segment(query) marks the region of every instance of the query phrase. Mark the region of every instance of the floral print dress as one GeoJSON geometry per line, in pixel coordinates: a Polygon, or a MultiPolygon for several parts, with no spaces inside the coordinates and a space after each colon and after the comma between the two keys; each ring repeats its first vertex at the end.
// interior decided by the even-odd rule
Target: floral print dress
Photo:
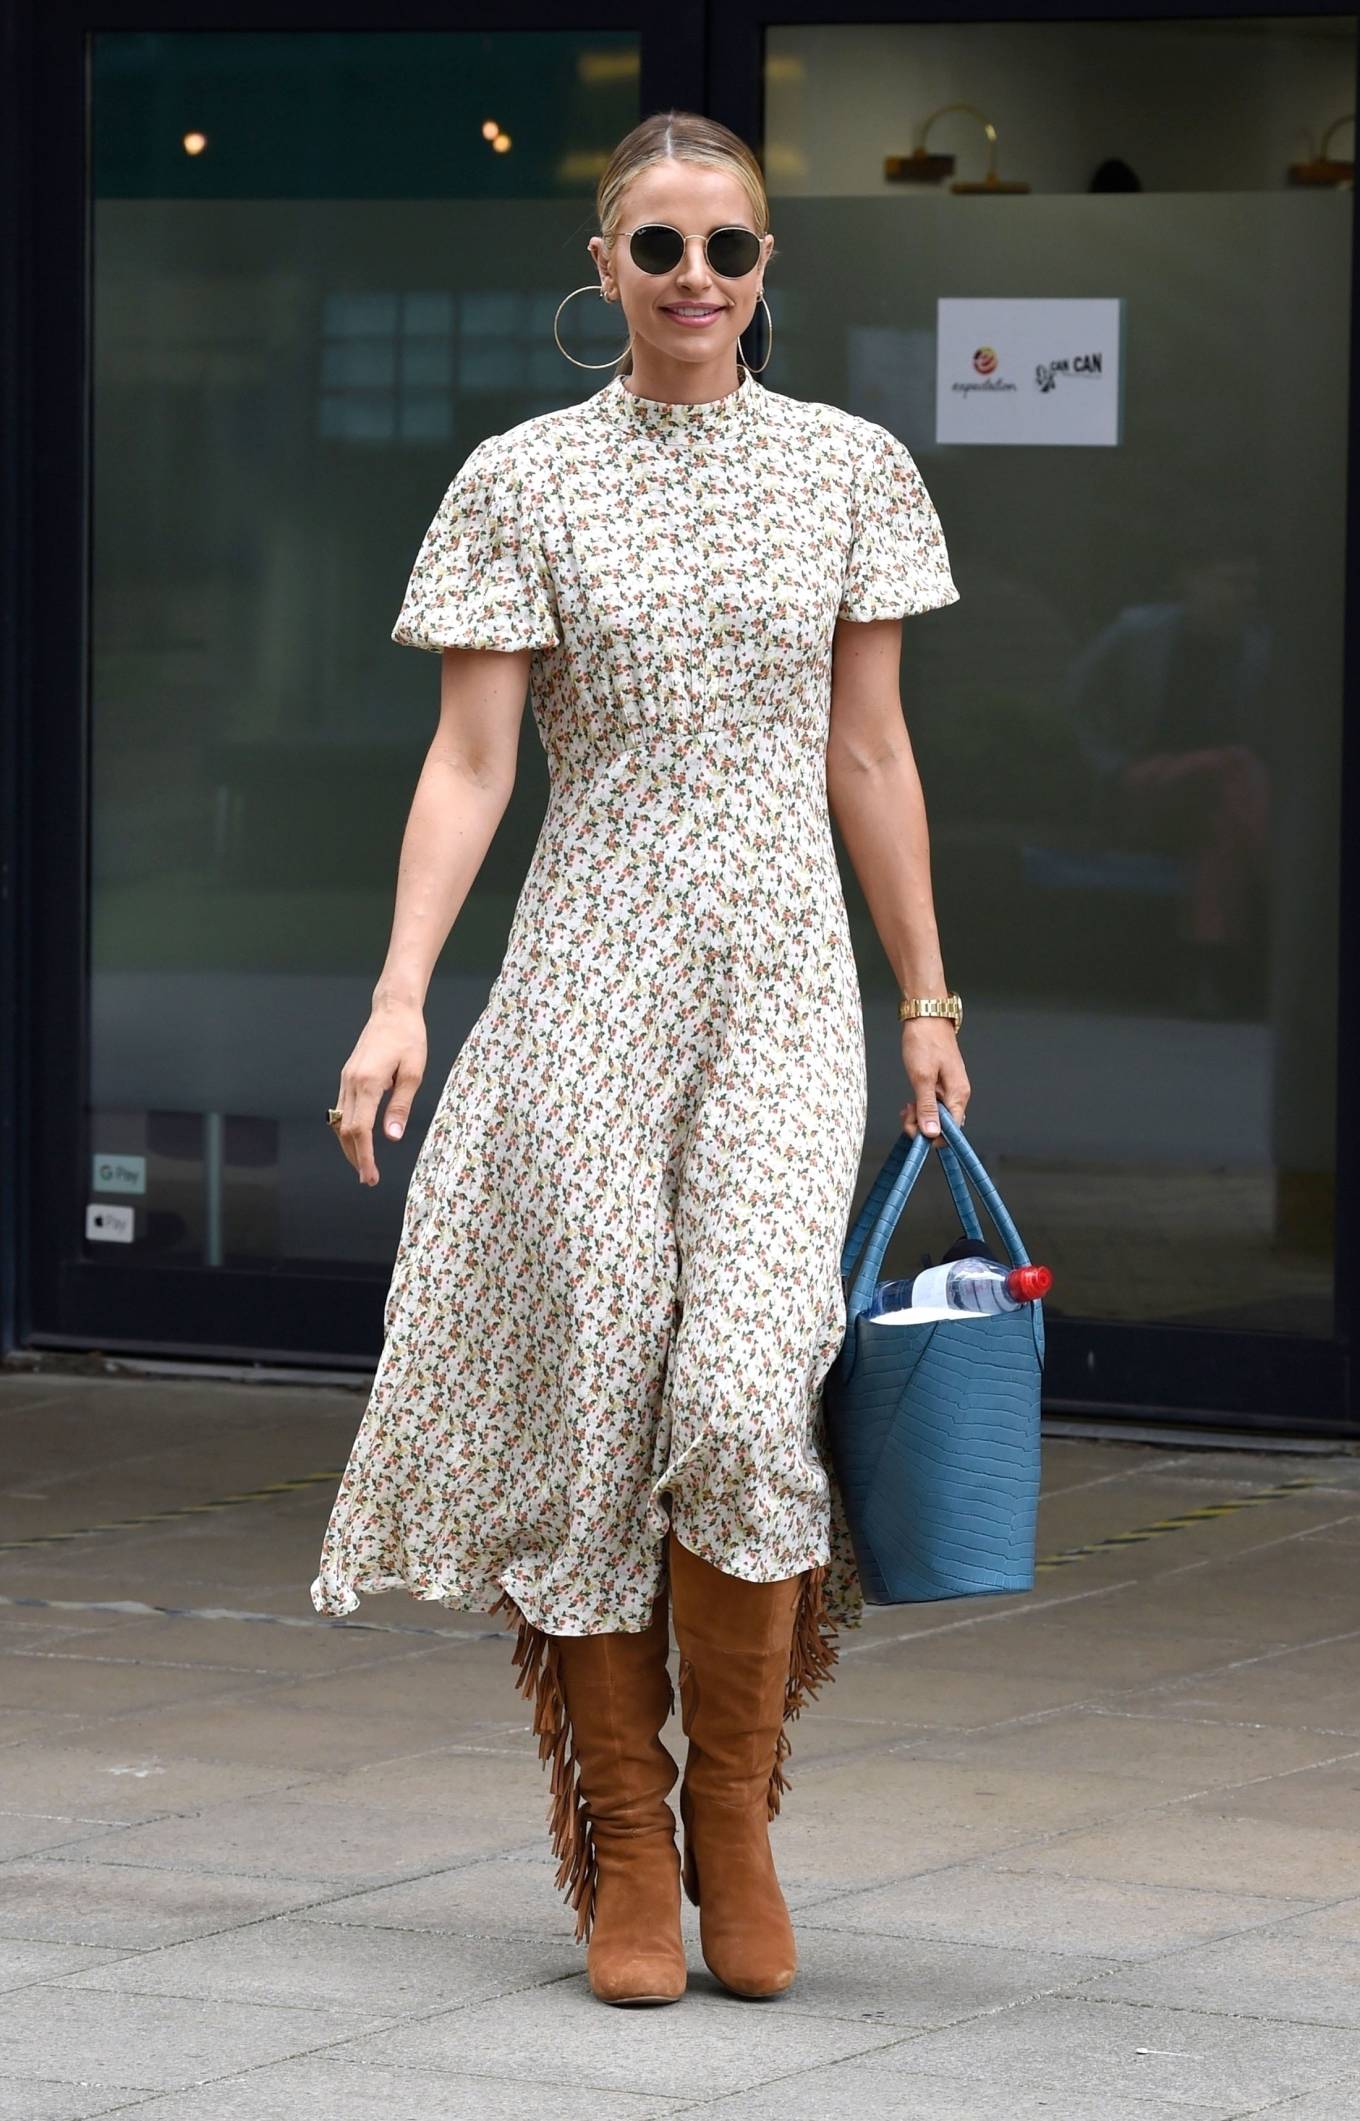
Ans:
{"type": "Polygon", "coordinates": [[[530,648],[530,704],[551,771],[547,808],[497,977],[449,1072],[414,1167],[386,1307],[382,1358],[332,1513],[312,1598],[321,1613],[349,1614],[362,1594],[396,1587],[455,1608],[512,1610],[549,1635],[645,1629],[664,1579],[666,1531],[722,1570],[761,1582],[819,1569],[829,1620],[857,1626],[864,1604],[824,1435],[820,1388],[846,1325],[839,1263],[859,1168],[867,1109],[863,1016],[824,783],[835,621],[912,615],[958,599],[937,515],[906,446],[872,420],[767,389],[744,369],[737,390],[706,404],[648,400],[616,378],[587,398],[484,439],[454,477],[422,543],[392,637],[415,647],[530,648]]]}

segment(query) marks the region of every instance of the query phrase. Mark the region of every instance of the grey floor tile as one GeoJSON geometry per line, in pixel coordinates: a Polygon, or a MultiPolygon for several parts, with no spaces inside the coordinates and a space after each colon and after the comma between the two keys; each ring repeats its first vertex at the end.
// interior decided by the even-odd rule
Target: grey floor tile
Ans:
{"type": "MultiPolygon", "coordinates": [[[[1258,1777],[1233,1788],[1207,1789],[1188,1801],[1186,1809],[1196,1814],[1268,1820],[1292,1827],[1355,1832],[1360,1826],[1360,1748],[1315,1767],[1258,1777]]],[[[1339,1745],[1356,1748],[1356,1740],[1325,1737],[1319,1741],[1335,1749],[1339,1745]]],[[[1360,1866],[1352,1875],[1360,1882],[1360,1866]]]]}
{"type": "Polygon", "coordinates": [[[79,1712],[68,1708],[61,1711],[45,1711],[33,1710],[0,1712],[0,1769],[4,1766],[6,1757],[14,1746],[34,1741],[59,1740],[69,1733],[82,1727],[86,1720],[79,1712]]]}
{"type": "MultiPolygon", "coordinates": [[[[923,1937],[893,1937],[805,1924],[797,1919],[799,1970],[795,1985],[781,2001],[781,2009],[907,2028],[934,2027],[983,2012],[1012,2007],[1024,1999],[1091,1980],[1112,1970],[1110,1958],[951,1942],[923,1937]]],[[[692,1980],[699,1986],[713,1986],[697,1950],[692,1957],[692,1980]]]]}
{"type": "MultiPolygon", "coordinates": [[[[149,1663],[220,1667],[317,1680],[361,1672],[381,1674],[388,1666],[427,1654],[419,1639],[335,1626],[280,1626],[258,1621],[156,1616],[127,1619],[117,1632],[116,1654],[149,1663]]],[[[462,1646],[456,1625],[449,1623],[446,1653],[462,1646]]]]}
{"type": "Polygon", "coordinates": [[[584,1955],[569,1937],[463,1937],[314,1923],[282,1917],[247,1925],[230,1932],[127,1956],[70,1976],[65,1985],[111,1993],[197,1997],[220,2001],[361,2010],[368,2015],[399,2015],[478,2001],[577,1974],[584,1955]]]}
{"type": "Polygon", "coordinates": [[[1241,1656],[1214,1672],[1171,1679],[1125,1695],[1125,1705],[1150,1712],[1219,1720],[1235,1724],[1264,1724],[1360,1736],[1360,1655],[1350,1639],[1264,1655],[1260,1645],[1246,1646],[1241,1656]]]}
{"type": "Polygon", "coordinates": [[[126,2110],[130,2101],[136,2109],[145,2098],[145,2092],[130,2086],[73,2086],[30,2077],[0,2074],[0,2121],[94,2121],[94,2117],[126,2110]]]}
{"type": "MultiPolygon", "coordinates": [[[[1122,1617],[1115,1596],[1076,1605],[1070,1601],[1033,1609],[1002,1624],[984,1626],[970,1619],[928,1636],[913,1632],[862,1653],[866,1666],[899,1669],[898,1688],[909,1688],[912,1675],[938,1668],[967,1671],[975,1676],[983,1699],[988,1675],[994,1672],[1012,1684],[1033,1678],[1079,1689],[1082,1698],[1102,1696],[1189,1675],[1220,1670],[1236,1659],[1256,1654],[1262,1645],[1249,1633],[1206,1641],[1184,1628],[1136,1628],[1122,1617]]],[[[1042,1694],[1033,1706],[1048,1706],[1042,1694]]]]}
{"type": "Polygon", "coordinates": [[[1312,2023],[1360,2027],[1360,1938],[1345,1940],[1310,1930],[1306,1918],[1290,1920],[1247,1934],[1083,1980],[1083,1993],[1110,1999],[1312,2023]]]}
{"type": "Polygon", "coordinates": [[[831,2121],[831,2116],[854,2115],[854,2121],[1107,2121],[1235,2121],[1242,2109],[1219,2103],[1189,2103],[1104,2091],[1096,2086],[1027,2088],[970,2075],[894,2074],[887,2057],[876,2067],[851,2060],[753,2088],[743,2088],[692,2110],[716,2121],[831,2121]]]}
{"type": "Polygon", "coordinates": [[[843,1654],[832,1680],[794,1728],[797,1741],[828,1717],[860,1723],[870,1737],[873,1726],[964,1729],[999,1723],[1011,1717],[1078,1705],[1099,1691],[1097,1685],[1081,1677],[985,1670],[969,1663],[966,1647],[956,1645],[952,1664],[920,1663],[909,1650],[855,1657],[843,1654]]]}
{"type": "Polygon", "coordinates": [[[1261,2116],[1261,2121],[1353,2121],[1360,2112],[1360,2073],[1328,2086],[1285,2101],[1273,2106],[1261,2116]]]}
{"type": "Polygon", "coordinates": [[[1193,1799],[1085,1831],[1068,1832],[1025,1853],[1024,1866],[1063,1874],[1164,1886],[1190,1886],[1214,1891],[1321,1900],[1334,1897],[1338,1883],[1360,1876],[1360,1830],[1349,1831],[1205,1809],[1193,1799]]]}
{"type": "MultiPolygon", "coordinates": [[[[119,1962],[125,1955],[115,1948],[20,1940],[0,1940],[0,1991],[59,1976],[67,1976],[119,1962]]],[[[3,1873],[0,1873],[0,1891],[3,1887],[3,1873]]]]}
{"type": "Polygon", "coordinates": [[[1045,1768],[1058,1759],[1073,1770],[1121,1776],[1198,1791],[1208,1784],[1238,1784],[1260,1775],[1276,1776],[1332,1757],[1337,1741],[1319,1733],[1268,1726],[1240,1727],[1171,1716],[1149,1716],[1111,1705],[1094,1704],[1043,1716],[1032,1713],[999,1727],[966,1734],[933,1735],[909,1741],[911,1754],[918,1759],[953,1760],[969,1767],[1045,1768]]]}
{"type": "MultiPolygon", "coordinates": [[[[461,1757],[448,1765],[445,1804],[424,1811],[381,1809],[375,1804],[322,1802],[307,1792],[260,1796],[118,1829],[118,1861],[160,1868],[267,1878],[280,1871],[293,1878],[344,1883],[379,1883],[518,1844],[545,1818],[546,1798],[537,1761],[461,1757]],[[488,1786],[492,1769],[503,1787],[499,1804],[488,1786]]],[[[62,1850],[66,1858],[82,1859],[88,1851],[77,1841],[62,1850]]]]}
{"type": "Polygon", "coordinates": [[[982,1862],[949,1868],[868,1891],[801,1896],[796,1904],[799,1927],[830,1927],[901,1936],[931,1936],[969,1943],[1038,1948],[1047,1953],[1139,1959],[1159,1954],[1178,1944],[1209,1941],[1307,1911],[1306,1900],[1157,1887],[982,1862]]]}
{"type": "Polygon", "coordinates": [[[790,1789],[771,1833],[781,1877],[798,1890],[812,1883],[868,1882],[912,1874],[976,1856],[1023,1849],[1034,1841],[1086,1820],[1093,1827],[1117,1819],[1128,1805],[1147,1801],[1146,1789],[1123,1776],[1065,1769],[1057,1758],[1049,1771],[919,1758],[912,1740],[852,1761],[790,1761],[790,1789]]]}
{"type": "Polygon", "coordinates": [[[306,1912],[301,1919],[308,1923],[419,1931],[457,1935],[561,1937],[574,1933],[574,1918],[555,1886],[556,1861],[547,1852],[547,1830],[534,1834],[533,1845],[504,1856],[479,1859],[392,1885],[351,1893],[342,1891],[306,1912]]]}
{"type": "Polygon", "coordinates": [[[967,2074],[996,2086],[1079,2094],[1096,2084],[1105,2095],[1160,2099],[1170,2104],[1219,2104],[1235,2111],[1316,2088],[1360,2069],[1360,2030],[1240,2018],[1229,2014],[1050,1996],[946,2029],[919,2034],[894,2055],[865,2058],[873,2066],[898,2073],[899,2086],[909,2087],[912,2073],[967,2074]]]}
{"type": "Polygon", "coordinates": [[[154,2099],[136,2108],[135,2121],[299,2121],[299,2116],[336,2117],[336,2121],[660,2121],[663,2116],[690,2110],[690,2102],[582,2086],[559,2080],[535,2086],[443,2071],[436,2074],[398,2068],[351,2067],[316,2057],[254,2070],[249,2075],[219,2080],[201,2090],[154,2099]]]}
{"type": "Polygon", "coordinates": [[[358,2039],[333,2059],[368,2064],[498,2076],[531,2085],[558,2082],[667,2097],[708,2095],[866,2050],[884,2042],[884,2030],[780,2009],[779,1997],[755,2005],[716,1989],[698,1988],[673,2005],[645,2011],[614,2010],[592,1997],[583,1972],[573,1980],[430,2017],[358,2039]]]}
{"type": "Polygon", "coordinates": [[[235,1699],[275,1683],[267,1677],[223,1673],[213,1670],[107,1661],[40,1644],[29,1651],[11,1651],[0,1659],[0,1694],[12,1708],[63,1708],[76,1701],[85,1717],[120,1716],[128,1712],[198,1698],[205,1702],[228,1693],[235,1699]]]}
{"type": "Polygon", "coordinates": [[[314,1882],[283,1877],[246,1879],[124,1865],[39,1859],[7,1865],[0,1873],[0,1938],[137,1949],[213,1932],[310,1905],[327,1893],[314,1882]]]}
{"type": "Polygon", "coordinates": [[[174,1997],[112,1994],[67,1987],[58,1982],[19,1989],[7,1997],[0,2029],[0,2070],[84,2086],[106,2084],[163,2090],[188,2086],[207,2076],[294,2055],[356,2032],[355,2013],[250,2005],[174,1997]]]}
{"type": "Polygon", "coordinates": [[[101,1836],[113,1837],[122,1829],[109,1823],[69,1815],[0,1811],[0,1863],[19,1857],[54,1851],[67,1843],[88,1842],[101,1836]]]}
{"type": "Polygon", "coordinates": [[[79,1746],[34,1739],[0,1752],[0,1803],[16,1809],[34,1808],[41,1799],[45,1808],[91,1820],[122,1824],[240,1799],[310,1780],[310,1771],[207,1761],[173,1753],[142,1752],[124,1743],[125,1726],[114,1721],[79,1746]]]}
{"type": "MultiPolygon", "coordinates": [[[[198,1702],[119,1717],[116,1727],[117,1742],[135,1756],[173,1756],[326,1774],[347,1765],[397,1758],[431,1749],[430,1724],[424,1717],[364,1719],[348,1714],[315,1710],[305,1717],[296,1712],[289,1687],[274,1685],[267,1696],[256,1695],[246,1702],[198,1702]]],[[[96,1751],[107,1750],[113,1725],[88,1723],[68,1737],[67,1744],[96,1751]]]]}

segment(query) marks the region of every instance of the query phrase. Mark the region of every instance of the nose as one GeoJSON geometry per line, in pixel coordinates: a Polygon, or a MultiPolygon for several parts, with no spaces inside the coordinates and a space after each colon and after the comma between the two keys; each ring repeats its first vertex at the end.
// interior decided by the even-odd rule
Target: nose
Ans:
{"type": "Polygon", "coordinates": [[[677,271],[677,276],[688,286],[705,286],[709,279],[709,270],[704,248],[704,239],[698,236],[687,239],[684,257],[677,271]]]}

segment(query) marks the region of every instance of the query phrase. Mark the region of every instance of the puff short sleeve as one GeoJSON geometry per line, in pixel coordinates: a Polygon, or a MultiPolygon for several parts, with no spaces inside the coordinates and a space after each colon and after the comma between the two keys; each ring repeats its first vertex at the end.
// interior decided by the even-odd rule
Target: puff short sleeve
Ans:
{"type": "Polygon", "coordinates": [[[493,434],[474,447],[447,490],[420,546],[392,635],[396,643],[437,651],[447,647],[511,650],[557,646],[562,641],[552,577],[522,474],[502,436],[493,434]]]}
{"type": "Polygon", "coordinates": [[[862,621],[911,615],[957,601],[960,594],[952,578],[946,546],[938,515],[908,449],[892,432],[875,422],[864,422],[870,433],[853,470],[851,496],[851,541],[837,617],[862,621]]]}

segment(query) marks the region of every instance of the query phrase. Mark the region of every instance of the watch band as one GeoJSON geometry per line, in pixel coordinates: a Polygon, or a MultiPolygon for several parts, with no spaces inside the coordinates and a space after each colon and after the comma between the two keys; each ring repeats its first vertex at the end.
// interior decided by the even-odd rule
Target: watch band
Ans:
{"type": "Polygon", "coordinates": [[[960,1028],[963,1015],[963,1006],[961,998],[957,993],[951,993],[943,999],[936,997],[902,997],[899,1003],[898,1016],[900,1021],[909,1021],[924,1017],[943,1018],[951,1022],[956,1031],[960,1028]]]}

